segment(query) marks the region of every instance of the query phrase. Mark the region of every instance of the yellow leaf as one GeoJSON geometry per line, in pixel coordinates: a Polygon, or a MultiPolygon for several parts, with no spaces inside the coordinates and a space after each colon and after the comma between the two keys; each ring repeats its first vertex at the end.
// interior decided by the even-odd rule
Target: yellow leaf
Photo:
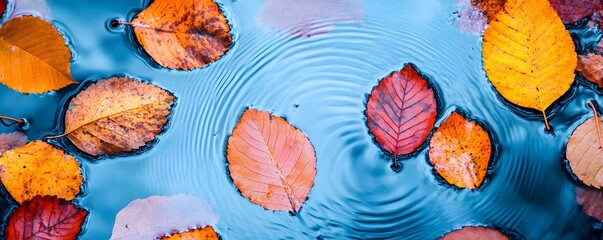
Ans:
{"type": "Polygon", "coordinates": [[[170,236],[162,237],[161,240],[218,240],[220,239],[215,231],[210,225],[206,227],[200,229],[196,229],[180,233],[177,233],[170,236]]]}
{"type": "Polygon", "coordinates": [[[10,88],[23,93],[33,93],[37,94],[60,89],[70,84],[77,83],[72,80],[70,73],[70,65],[71,53],[60,33],[49,23],[39,18],[31,16],[24,16],[9,21],[0,28],[0,82],[4,84],[10,88]]]}
{"type": "Polygon", "coordinates": [[[71,100],[65,115],[65,133],[55,137],[66,136],[81,150],[93,156],[126,152],[140,148],[153,139],[159,134],[165,124],[175,97],[169,92],[154,85],[127,78],[120,78],[116,77],[99,81],[91,85],[71,100]]]}
{"type": "Polygon", "coordinates": [[[80,191],[80,186],[83,180],[78,161],[74,157],[67,155],[62,151],[42,141],[33,141],[24,146],[9,151],[0,157],[0,179],[8,191],[15,200],[20,203],[29,200],[38,195],[43,196],[56,196],[63,199],[72,200],[80,191]]]}
{"type": "Polygon", "coordinates": [[[577,57],[571,37],[555,11],[550,5],[548,0],[508,0],[504,7],[489,24],[483,39],[483,59],[486,72],[489,79],[500,94],[509,101],[523,107],[535,109],[544,112],[551,104],[568,90],[575,77],[574,73],[577,63],[577,57]]]}

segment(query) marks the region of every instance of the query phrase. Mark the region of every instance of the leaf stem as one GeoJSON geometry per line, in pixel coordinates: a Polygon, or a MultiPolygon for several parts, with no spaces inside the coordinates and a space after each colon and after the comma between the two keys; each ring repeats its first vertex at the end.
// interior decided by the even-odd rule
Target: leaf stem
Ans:
{"type": "Polygon", "coordinates": [[[551,130],[551,128],[548,122],[546,114],[544,110],[542,111],[545,124],[546,130],[549,131],[551,130]]]}
{"type": "Polygon", "coordinates": [[[62,133],[64,134],[53,136],[46,136],[43,138],[43,142],[44,140],[45,142],[50,139],[54,139],[63,137],[67,135],[68,134],[70,133],[62,133]]]}
{"type": "Polygon", "coordinates": [[[603,148],[603,140],[601,136],[601,130],[600,130],[598,114],[594,105],[591,100],[591,102],[588,103],[591,108],[592,108],[594,115],[597,131],[598,138],[600,146],[600,148],[603,148]]]}
{"type": "Polygon", "coordinates": [[[147,27],[144,25],[139,24],[130,22],[124,22],[116,20],[111,21],[111,27],[117,27],[119,25],[125,25],[133,27],[147,27]]]}
{"type": "Polygon", "coordinates": [[[10,117],[0,115],[0,119],[4,125],[9,126],[13,124],[5,124],[4,121],[5,120],[11,121],[20,125],[24,125],[25,123],[25,121],[21,119],[18,119],[10,117]]]}

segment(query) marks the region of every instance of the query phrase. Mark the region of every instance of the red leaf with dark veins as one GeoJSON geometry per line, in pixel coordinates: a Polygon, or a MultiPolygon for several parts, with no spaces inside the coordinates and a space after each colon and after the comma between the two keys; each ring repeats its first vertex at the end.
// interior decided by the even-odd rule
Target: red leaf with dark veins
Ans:
{"type": "Polygon", "coordinates": [[[27,201],[20,205],[10,217],[6,227],[6,239],[17,240],[31,240],[35,239],[58,240],[69,240],[76,239],[81,229],[81,226],[87,216],[87,211],[78,207],[72,203],[55,197],[45,196],[44,197],[36,196],[32,200],[27,201]]]}
{"type": "Polygon", "coordinates": [[[596,11],[602,8],[601,0],[549,0],[552,6],[557,12],[559,16],[562,20],[564,24],[569,24],[574,23],[592,14],[596,11]]]}
{"type": "Polygon", "coordinates": [[[437,105],[434,90],[429,86],[428,81],[421,76],[412,64],[408,64],[400,71],[392,73],[381,81],[372,91],[367,103],[366,114],[368,127],[378,143],[388,152],[392,155],[397,156],[408,154],[416,150],[426,139],[433,129],[436,118],[437,105]]]}

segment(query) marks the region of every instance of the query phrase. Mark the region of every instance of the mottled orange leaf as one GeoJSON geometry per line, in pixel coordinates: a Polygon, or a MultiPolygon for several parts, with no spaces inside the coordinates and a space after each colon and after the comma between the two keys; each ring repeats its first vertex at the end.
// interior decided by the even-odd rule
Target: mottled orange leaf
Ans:
{"type": "Polygon", "coordinates": [[[232,38],[227,20],[216,3],[211,0],[183,0],[179,1],[167,0],[154,0],[149,7],[135,16],[131,23],[125,23],[133,27],[137,39],[149,55],[160,65],[167,68],[186,70],[205,67],[206,64],[216,61],[228,50],[232,42],[232,38]]]}
{"type": "Polygon", "coordinates": [[[181,194],[169,197],[163,196],[154,196],[144,199],[138,199],[133,201],[117,213],[111,239],[127,240],[154,239],[169,235],[174,232],[186,231],[192,228],[200,228],[217,224],[219,216],[213,210],[210,204],[199,198],[193,196],[181,194]]]}
{"type": "Polygon", "coordinates": [[[354,23],[363,24],[365,15],[364,0],[302,0],[266,0],[256,16],[256,25],[265,30],[276,30],[297,37],[310,37],[329,32],[339,23],[354,23]]]}
{"type": "Polygon", "coordinates": [[[455,230],[444,235],[440,240],[506,240],[511,239],[496,230],[490,228],[484,227],[480,227],[466,226],[460,229],[455,230]]]}
{"type": "Polygon", "coordinates": [[[174,101],[174,96],[169,92],[154,85],[125,77],[116,77],[99,81],[89,86],[70,101],[65,117],[65,133],[55,137],[67,136],[73,144],[83,151],[94,156],[127,152],[140,148],[153,139],[160,133],[166,122],[174,101]]]}
{"type": "Polygon", "coordinates": [[[562,20],[565,24],[569,24],[574,23],[594,13],[596,10],[601,9],[602,5],[601,0],[549,0],[550,4],[556,11],[562,20]]]}
{"type": "Polygon", "coordinates": [[[483,38],[483,62],[488,78],[501,95],[509,101],[523,107],[535,109],[542,112],[547,129],[551,129],[546,118],[545,111],[550,105],[567,91],[575,78],[574,72],[577,64],[577,57],[573,41],[565,27],[547,0],[508,0],[503,11],[499,12],[489,24],[483,38]]]}
{"type": "Polygon", "coordinates": [[[41,141],[33,141],[24,146],[19,147],[5,153],[0,158],[0,179],[8,191],[15,200],[20,203],[28,200],[38,195],[43,196],[48,195],[70,200],[74,198],[80,191],[80,186],[83,180],[78,161],[74,158],[46,143],[41,141]]]}
{"type": "Polygon", "coordinates": [[[253,109],[247,109],[243,114],[228,140],[227,153],[230,175],[243,196],[247,197],[250,201],[269,210],[290,211],[298,212],[312,187],[316,173],[316,158],[314,148],[309,140],[302,131],[294,127],[283,118],[272,115],[270,113],[253,109]]]}
{"type": "Polygon", "coordinates": [[[70,65],[71,53],[60,33],[49,23],[39,18],[31,16],[24,16],[9,21],[0,28],[0,82],[12,89],[16,90],[23,93],[42,93],[60,89],[70,84],[77,83],[72,80],[70,73],[70,65]]]}
{"type": "Polygon", "coordinates": [[[429,158],[437,173],[445,179],[449,183],[460,188],[476,189],[482,184],[487,172],[492,150],[492,145],[488,132],[483,129],[479,124],[467,120],[457,112],[453,112],[436,130],[430,141],[429,158]]]}
{"type": "Polygon", "coordinates": [[[581,206],[584,213],[589,216],[593,217],[598,220],[603,222],[603,190],[591,188],[582,188],[578,187],[576,190],[576,197],[577,203],[581,206]]]}
{"type": "Polygon", "coordinates": [[[206,227],[200,229],[196,229],[183,232],[174,234],[170,236],[165,236],[160,239],[165,240],[218,240],[220,239],[218,235],[215,231],[210,225],[206,227]]]}
{"type": "Polygon", "coordinates": [[[88,213],[87,211],[78,207],[72,203],[56,197],[44,196],[45,197],[37,196],[32,199],[23,203],[13,212],[8,221],[6,228],[6,239],[13,240],[75,240],[80,232],[85,219],[88,213]]]}
{"type": "Polygon", "coordinates": [[[15,132],[11,133],[5,134],[0,134],[0,156],[1,156],[3,152],[22,146],[26,144],[27,144],[27,136],[24,134],[20,132],[15,132]]]}
{"type": "Polygon", "coordinates": [[[603,88],[603,56],[597,54],[589,53],[584,56],[578,56],[578,60],[577,71],[581,73],[587,80],[595,84],[600,88],[603,88]]]}
{"type": "Polygon", "coordinates": [[[597,117],[593,116],[577,127],[572,134],[567,144],[566,155],[568,161],[571,169],[575,176],[585,184],[600,189],[603,187],[603,150],[601,147],[600,136],[601,132],[597,124],[597,120],[601,125],[601,120],[597,117]]]}

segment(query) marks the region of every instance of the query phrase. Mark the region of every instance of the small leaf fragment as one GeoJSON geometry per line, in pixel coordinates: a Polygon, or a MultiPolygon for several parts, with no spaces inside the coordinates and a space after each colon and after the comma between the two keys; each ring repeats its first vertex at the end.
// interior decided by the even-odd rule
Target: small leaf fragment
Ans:
{"type": "Polygon", "coordinates": [[[482,184],[487,172],[492,151],[491,141],[487,131],[486,131],[477,123],[468,121],[462,116],[454,111],[436,130],[430,141],[429,159],[437,173],[445,179],[449,183],[460,188],[476,189],[482,184]]]}
{"type": "Polygon", "coordinates": [[[212,226],[208,226],[203,228],[191,230],[179,233],[174,234],[170,236],[165,236],[160,239],[162,240],[218,240],[220,239],[218,235],[215,231],[212,226]]]}
{"type": "Polygon", "coordinates": [[[62,136],[66,135],[73,144],[83,151],[94,156],[128,152],[138,149],[154,139],[160,133],[166,122],[174,101],[174,96],[169,92],[154,85],[129,78],[121,77],[115,77],[94,83],[78,94],[70,101],[65,117],[65,132],[62,136]]]}
{"type": "Polygon", "coordinates": [[[56,196],[63,199],[72,200],[80,191],[80,187],[83,180],[81,171],[79,167],[79,163],[75,158],[52,146],[42,141],[36,140],[25,145],[14,149],[3,154],[0,158],[0,179],[8,191],[15,200],[20,203],[31,199],[36,196],[56,196]]]}
{"type": "MultiPolygon", "coordinates": [[[[599,189],[603,188],[603,150],[599,138],[597,124],[594,116],[593,116],[577,127],[572,134],[567,144],[566,154],[571,170],[577,178],[585,184],[592,187],[599,189]]],[[[601,125],[601,119],[598,119],[601,125]]]]}
{"type": "Polygon", "coordinates": [[[61,240],[75,240],[80,232],[84,221],[88,213],[87,211],[78,207],[72,203],[56,197],[44,196],[45,197],[37,196],[31,200],[24,202],[13,212],[8,221],[6,228],[6,239],[17,240],[31,240],[38,239],[61,240]]]}
{"type": "Polygon", "coordinates": [[[316,172],[316,159],[314,147],[302,131],[296,128],[281,117],[275,116],[270,113],[249,108],[244,112],[228,140],[227,151],[228,168],[234,183],[241,192],[241,194],[252,202],[270,210],[299,212],[313,185],[316,172]]]}
{"type": "Polygon", "coordinates": [[[603,190],[591,188],[585,188],[578,187],[576,190],[576,199],[578,204],[582,207],[582,211],[587,215],[593,217],[599,221],[603,222],[603,190]]]}
{"type": "Polygon", "coordinates": [[[27,136],[24,134],[20,132],[11,132],[13,133],[4,134],[0,134],[0,155],[1,157],[2,153],[7,151],[24,145],[27,144],[27,136]]]}
{"type": "Polygon", "coordinates": [[[581,73],[587,80],[595,84],[600,88],[603,88],[603,56],[597,54],[589,53],[584,56],[578,56],[578,60],[577,71],[581,73]]]}
{"type": "Polygon", "coordinates": [[[510,238],[496,230],[490,228],[484,227],[480,227],[466,226],[462,228],[451,232],[450,232],[443,236],[440,240],[507,240],[510,238]]]}
{"type": "Polygon", "coordinates": [[[39,18],[31,16],[24,16],[7,21],[0,29],[0,82],[12,89],[24,93],[31,93],[38,94],[60,89],[70,84],[75,84],[71,77],[70,68],[71,53],[60,33],[49,23],[39,18]]]}
{"type": "Polygon", "coordinates": [[[507,0],[470,0],[472,5],[483,12],[487,18],[488,22],[494,19],[494,18],[503,8],[507,0]]]}

